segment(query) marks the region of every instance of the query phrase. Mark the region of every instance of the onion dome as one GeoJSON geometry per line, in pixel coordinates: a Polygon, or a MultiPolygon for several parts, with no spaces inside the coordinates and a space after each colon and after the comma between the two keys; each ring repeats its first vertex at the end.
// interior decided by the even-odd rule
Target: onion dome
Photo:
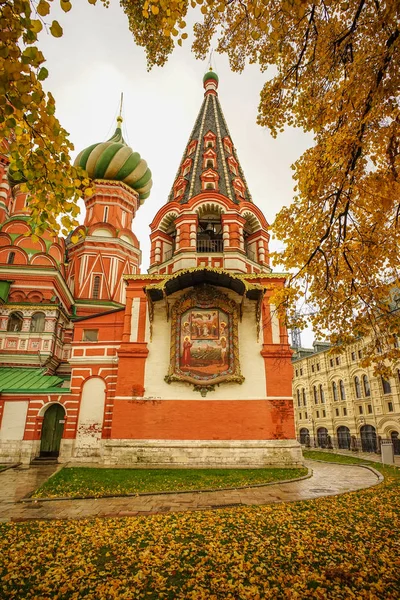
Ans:
{"type": "Polygon", "coordinates": [[[120,181],[132,188],[138,193],[141,204],[149,196],[152,185],[151,172],[147,165],[146,161],[142,159],[139,153],[135,152],[128,146],[123,138],[121,128],[122,118],[118,116],[116,130],[113,136],[105,142],[93,144],[79,153],[74,163],[75,166],[79,166],[86,170],[91,179],[99,179],[115,181],[120,181]]]}
{"type": "Polygon", "coordinates": [[[205,73],[204,77],[203,78],[203,83],[207,83],[205,82],[211,79],[215,80],[218,84],[219,80],[219,78],[217,74],[217,73],[214,72],[211,67],[210,67],[209,71],[205,73]]]}

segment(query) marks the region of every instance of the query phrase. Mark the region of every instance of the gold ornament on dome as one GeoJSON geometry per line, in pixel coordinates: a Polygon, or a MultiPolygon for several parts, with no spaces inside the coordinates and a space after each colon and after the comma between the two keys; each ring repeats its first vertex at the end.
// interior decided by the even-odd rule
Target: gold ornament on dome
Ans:
{"type": "Polygon", "coordinates": [[[238,339],[238,308],[235,302],[212,286],[202,285],[184,295],[174,306],[172,310],[172,317],[170,367],[169,372],[165,379],[169,383],[176,381],[181,381],[193,384],[198,391],[211,391],[215,384],[230,382],[242,383],[244,379],[240,371],[238,339]]]}

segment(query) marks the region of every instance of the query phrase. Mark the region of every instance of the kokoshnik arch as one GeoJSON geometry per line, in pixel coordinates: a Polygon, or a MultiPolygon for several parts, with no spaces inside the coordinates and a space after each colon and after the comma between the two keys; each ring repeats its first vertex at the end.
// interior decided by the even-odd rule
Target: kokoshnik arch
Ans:
{"type": "Polygon", "coordinates": [[[0,191],[0,460],[30,460],[51,456],[61,461],[102,461],[106,464],[289,465],[301,463],[301,452],[294,431],[291,354],[286,329],[279,320],[270,301],[272,291],[285,285],[285,274],[273,273],[269,265],[268,223],[251,196],[218,99],[218,76],[211,69],[204,77],[204,99],[187,144],[169,196],[151,224],[151,250],[149,274],[140,273],[140,248],[131,226],[137,210],[150,194],[151,174],[146,162],[123,141],[120,118],[114,135],[108,142],[93,144],[79,154],[75,161],[87,170],[93,181],[94,194],[86,200],[85,223],[74,232],[75,243],[46,235],[37,241],[25,235],[30,229],[25,195],[7,179],[7,147],[1,156],[2,180],[0,191]]]}

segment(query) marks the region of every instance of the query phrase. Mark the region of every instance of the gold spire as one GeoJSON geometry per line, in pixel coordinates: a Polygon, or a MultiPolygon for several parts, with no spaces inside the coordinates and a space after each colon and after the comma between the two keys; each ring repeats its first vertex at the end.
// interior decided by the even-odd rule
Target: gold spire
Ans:
{"type": "Polygon", "coordinates": [[[119,127],[123,121],[122,113],[123,99],[123,92],[121,92],[120,107],[119,114],[117,118],[117,123],[119,127]]]}

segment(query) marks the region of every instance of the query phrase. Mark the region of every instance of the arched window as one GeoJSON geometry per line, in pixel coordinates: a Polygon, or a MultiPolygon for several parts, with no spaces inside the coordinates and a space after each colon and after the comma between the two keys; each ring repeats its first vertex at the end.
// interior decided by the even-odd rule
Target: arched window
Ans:
{"type": "Polygon", "coordinates": [[[304,387],[302,390],[303,404],[303,406],[306,406],[307,403],[306,398],[306,392],[304,387]]]}
{"type": "Polygon", "coordinates": [[[333,397],[334,401],[338,401],[338,391],[336,382],[332,382],[332,387],[333,397]]]}
{"type": "Polygon", "coordinates": [[[301,405],[300,395],[300,391],[298,388],[297,393],[297,402],[299,408],[301,405]]]}
{"type": "Polygon", "coordinates": [[[344,383],[341,379],[339,382],[340,394],[341,400],[345,400],[346,398],[344,383]]]}
{"type": "Polygon", "coordinates": [[[328,430],[324,427],[322,427],[317,430],[317,438],[318,446],[323,448],[327,446],[328,442],[328,430]]]}
{"type": "Polygon", "coordinates": [[[351,437],[349,428],[345,426],[340,426],[337,430],[337,435],[338,445],[339,449],[345,449],[349,450],[350,449],[351,441],[351,437]]]}
{"type": "Polygon", "coordinates": [[[313,389],[314,400],[315,404],[318,404],[318,394],[316,386],[314,384],[313,389]]]}
{"type": "Polygon", "coordinates": [[[309,431],[307,428],[304,428],[300,429],[300,444],[306,444],[308,443],[310,438],[309,431]]]}
{"type": "Polygon", "coordinates": [[[30,331],[33,332],[39,333],[44,331],[45,323],[45,314],[42,312],[36,312],[32,317],[30,327],[30,331]]]}
{"type": "Polygon", "coordinates": [[[325,400],[323,388],[322,384],[320,384],[319,387],[319,391],[321,403],[325,403],[325,400]]]}
{"type": "Polygon", "coordinates": [[[206,162],[206,168],[213,168],[214,166],[214,161],[212,159],[208,159],[206,162]]]}
{"type": "Polygon", "coordinates": [[[100,294],[100,287],[101,277],[98,275],[96,275],[93,280],[93,285],[92,296],[94,299],[98,299],[100,294]]]}
{"type": "Polygon", "coordinates": [[[7,264],[12,265],[10,264],[14,264],[15,254],[15,252],[10,252],[8,255],[7,264]]]}
{"type": "Polygon", "coordinates": [[[23,317],[22,313],[18,312],[15,312],[10,314],[8,321],[7,327],[7,331],[12,332],[18,332],[22,330],[23,321],[23,317]]]}
{"type": "Polygon", "coordinates": [[[377,452],[377,439],[376,432],[375,428],[371,425],[365,425],[360,428],[361,445],[363,452],[377,452]]]}
{"type": "Polygon", "coordinates": [[[391,387],[390,382],[386,379],[382,377],[382,381],[383,393],[386,394],[390,394],[391,392],[391,387]]]}
{"type": "Polygon", "coordinates": [[[362,396],[360,381],[358,376],[357,375],[354,379],[355,388],[356,398],[361,398],[362,396]]]}
{"type": "Polygon", "coordinates": [[[365,396],[368,397],[371,395],[371,392],[369,383],[367,375],[364,374],[362,378],[363,382],[364,392],[365,396]]]}

